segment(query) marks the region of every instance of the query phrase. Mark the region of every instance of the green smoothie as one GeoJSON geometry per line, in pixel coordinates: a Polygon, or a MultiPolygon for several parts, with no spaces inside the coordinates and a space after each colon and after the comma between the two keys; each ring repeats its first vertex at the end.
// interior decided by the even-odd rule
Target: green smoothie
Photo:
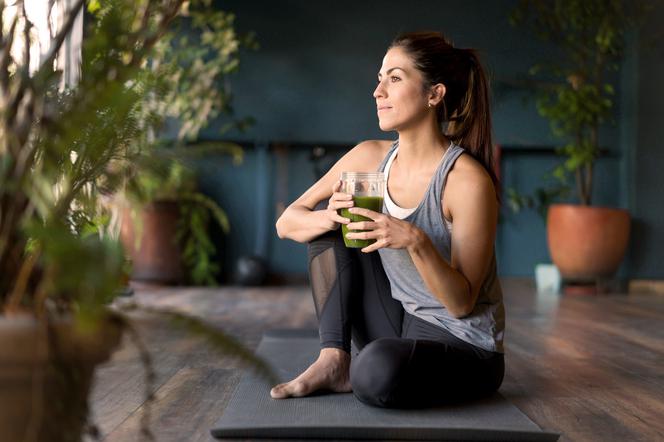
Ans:
{"type": "MultiPolygon", "coordinates": [[[[354,196],[353,199],[354,203],[354,207],[359,207],[368,209],[380,213],[382,212],[383,201],[383,197],[369,196],[354,196]]],[[[346,247],[351,248],[364,248],[376,241],[373,239],[368,240],[358,239],[352,239],[346,238],[346,235],[349,231],[346,225],[342,223],[342,229],[343,237],[346,247]]],[[[368,221],[372,221],[371,219],[357,214],[353,214],[348,211],[348,208],[344,208],[339,211],[340,216],[348,218],[353,222],[368,221]]],[[[362,232],[362,230],[354,230],[351,232],[362,232]]]]}

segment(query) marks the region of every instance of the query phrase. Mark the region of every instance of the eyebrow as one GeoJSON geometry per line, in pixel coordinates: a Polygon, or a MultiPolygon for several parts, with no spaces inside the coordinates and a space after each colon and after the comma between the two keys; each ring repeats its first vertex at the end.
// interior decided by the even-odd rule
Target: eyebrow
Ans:
{"type": "MultiPolygon", "coordinates": [[[[385,75],[389,75],[390,73],[391,72],[397,69],[401,70],[405,72],[407,72],[402,68],[398,67],[394,67],[387,70],[385,75]]],[[[380,72],[377,74],[379,78],[380,77],[383,75],[380,72]]]]}

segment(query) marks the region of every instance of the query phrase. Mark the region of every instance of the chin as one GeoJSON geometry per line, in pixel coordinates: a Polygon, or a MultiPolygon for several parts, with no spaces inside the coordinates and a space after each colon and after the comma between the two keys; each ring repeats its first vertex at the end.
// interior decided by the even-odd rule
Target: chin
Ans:
{"type": "Polygon", "coordinates": [[[396,126],[393,124],[379,120],[379,127],[382,131],[387,132],[395,131],[396,130],[396,126]]]}

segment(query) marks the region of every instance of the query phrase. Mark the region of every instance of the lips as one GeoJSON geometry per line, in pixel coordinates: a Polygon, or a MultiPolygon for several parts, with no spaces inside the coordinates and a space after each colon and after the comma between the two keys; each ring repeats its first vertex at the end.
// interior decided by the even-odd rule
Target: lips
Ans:
{"type": "Polygon", "coordinates": [[[378,112],[389,109],[391,109],[391,107],[389,106],[378,106],[377,109],[378,112]]]}

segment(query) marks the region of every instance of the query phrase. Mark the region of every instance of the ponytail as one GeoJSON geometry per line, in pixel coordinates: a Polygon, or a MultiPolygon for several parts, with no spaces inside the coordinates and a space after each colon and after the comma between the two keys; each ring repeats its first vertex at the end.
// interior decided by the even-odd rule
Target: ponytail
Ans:
{"type": "MultiPolygon", "coordinates": [[[[483,165],[491,177],[493,183],[497,188],[498,182],[494,166],[489,85],[485,72],[477,56],[476,52],[472,49],[454,49],[468,67],[467,89],[460,102],[447,120],[448,124],[445,134],[457,144],[467,149],[471,155],[483,165]]],[[[451,108],[446,105],[447,109],[451,108]]]]}
{"type": "Polygon", "coordinates": [[[475,50],[455,48],[440,32],[415,32],[399,35],[389,47],[399,47],[409,54],[415,65],[422,73],[425,79],[425,88],[442,82],[446,87],[446,94],[437,109],[437,119],[443,128],[445,135],[457,144],[465,148],[476,160],[482,164],[490,176],[497,191],[498,181],[494,166],[489,93],[489,84],[484,70],[475,50]]]}

